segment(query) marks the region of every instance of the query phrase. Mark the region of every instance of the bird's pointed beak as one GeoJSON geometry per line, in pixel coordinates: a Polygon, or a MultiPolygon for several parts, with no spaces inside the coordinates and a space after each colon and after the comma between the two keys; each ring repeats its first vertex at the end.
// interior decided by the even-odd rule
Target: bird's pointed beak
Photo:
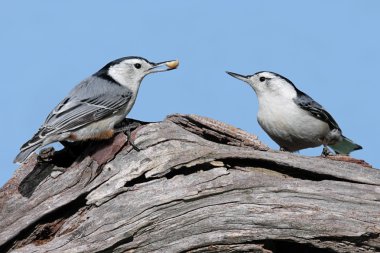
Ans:
{"type": "Polygon", "coordinates": [[[172,60],[170,61],[166,61],[158,63],[152,63],[153,67],[149,69],[149,73],[162,72],[171,70],[176,69],[179,65],[179,61],[177,60],[172,60]]]}
{"type": "Polygon", "coordinates": [[[227,71],[225,72],[230,75],[231,75],[231,76],[240,80],[248,83],[249,81],[249,76],[246,76],[231,72],[227,71]]]}

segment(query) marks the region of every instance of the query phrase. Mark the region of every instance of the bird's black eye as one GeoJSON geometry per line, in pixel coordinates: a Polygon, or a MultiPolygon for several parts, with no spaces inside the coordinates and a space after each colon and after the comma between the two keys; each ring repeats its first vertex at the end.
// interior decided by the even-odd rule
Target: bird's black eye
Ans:
{"type": "Polygon", "coordinates": [[[259,78],[260,82],[263,82],[267,79],[265,77],[261,77],[259,78]]]}
{"type": "Polygon", "coordinates": [[[140,69],[141,68],[141,64],[139,63],[135,63],[134,66],[136,69],[140,69]]]}

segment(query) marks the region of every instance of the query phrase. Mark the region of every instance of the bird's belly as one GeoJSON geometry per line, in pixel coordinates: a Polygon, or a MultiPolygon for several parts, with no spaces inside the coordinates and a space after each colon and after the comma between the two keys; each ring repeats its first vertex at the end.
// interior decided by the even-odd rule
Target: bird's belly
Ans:
{"type": "Polygon", "coordinates": [[[135,94],[130,100],[126,107],[119,112],[107,118],[90,124],[70,134],[69,139],[73,141],[84,140],[96,140],[107,139],[112,137],[114,133],[114,126],[118,123],[124,119],[131,109],[135,101],[137,93],[135,94]]]}
{"type": "Polygon", "coordinates": [[[114,133],[114,125],[122,120],[125,116],[123,115],[115,115],[108,118],[95,122],[92,123],[86,126],[71,133],[69,138],[73,141],[86,140],[96,140],[107,139],[112,137],[114,133]]]}
{"type": "Polygon", "coordinates": [[[302,149],[321,145],[324,138],[330,131],[328,124],[315,118],[307,112],[295,105],[290,108],[264,108],[264,110],[259,110],[258,117],[258,121],[260,125],[269,136],[278,144],[282,147],[290,151],[294,151],[302,149]],[[279,113],[281,112],[287,112],[285,113],[279,113]]]}

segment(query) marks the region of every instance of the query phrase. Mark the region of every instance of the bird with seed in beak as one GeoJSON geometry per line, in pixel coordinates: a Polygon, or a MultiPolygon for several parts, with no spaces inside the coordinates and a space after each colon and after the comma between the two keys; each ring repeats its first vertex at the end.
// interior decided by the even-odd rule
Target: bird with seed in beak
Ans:
{"type": "Polygon", "coordinates": [[[85,79],[72,89],[70,93],[50,112],[45,121],[34,136],[20,148],[20,152],[13,161],[23,163],[30,155],[34,151],[39,148],[55,142],[71,142],[91,140],[99,140],[111,138],[115,132],[114,126],[125,118],[133,106],[135,102],[141,82],[146,75],[176,69],[179,63],[178,61],[167,61],[159,63],[153,63],[141,57],[125,57],[110,62],[94,74],[85,79]]]}

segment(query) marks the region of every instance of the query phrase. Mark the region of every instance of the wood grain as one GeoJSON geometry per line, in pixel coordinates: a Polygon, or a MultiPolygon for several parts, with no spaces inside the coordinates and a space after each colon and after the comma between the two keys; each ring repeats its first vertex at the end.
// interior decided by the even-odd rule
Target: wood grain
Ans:
{"type": "Polygon", "coordinates": [[[380,252],[380,171],[353,159],[344,158],[335,160],[318,157],[306,157],[295,154],[270,150],[253,135],[223,123],[198,115],[171,115],[164,121],[140,126],[131,135],[140,151],[136,151],[129,145],[123,132],[108,141],[85,143],[74,156],[65,150],[58,152],[50,163],[37,163],[36,154],[17,170],[12,178],[0,191],[0,252],[215,252],[380,252]]]}

